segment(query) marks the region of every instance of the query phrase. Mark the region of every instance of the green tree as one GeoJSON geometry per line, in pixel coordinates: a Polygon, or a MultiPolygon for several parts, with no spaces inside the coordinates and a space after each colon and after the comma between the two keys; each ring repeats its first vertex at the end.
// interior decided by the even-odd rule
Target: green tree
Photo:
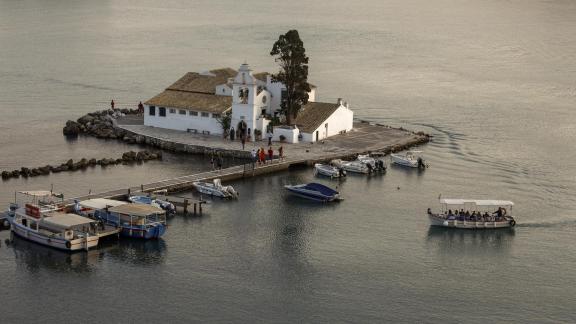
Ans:
{"type": "Polygon", "coordinates": [[[276,56],[275,60],[280,66],[280,71],[276,74],[272,75],[272,80],[276,82],[280,82],[284,84],[286,88],[286,94],[281,103],[281,107],[286,117],[288,124],[292,124],[302,106],[308,102],[310,86],[307,81],[308,73],[308,63],[309,59],[306,55],[302,40],[300,38],[297,30],[289,30],[285,35],[280,35],[278,40],[274,44],[270,56],[276,56]]]}
{"type": "Polygon", "coordinates": [[[229,111],[227,112],[226,112],[216,119],[219,124],[221,125],[223,130],[224,136],[226,138],[231,127],[231,112],[229,111]]]}

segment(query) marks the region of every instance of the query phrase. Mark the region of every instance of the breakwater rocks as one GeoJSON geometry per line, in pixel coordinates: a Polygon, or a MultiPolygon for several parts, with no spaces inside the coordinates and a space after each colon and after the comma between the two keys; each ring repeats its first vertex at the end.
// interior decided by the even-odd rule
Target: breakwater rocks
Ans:
{"type": "Polygon", "coordinates": [[[76,136],[80,134],[85,134],[94,136],[103,139],[123,139],[126,135],[126,131],[114,126],[114,119],[121,116],[138,114],[138,110],[132,109],[121,109],[119,110],[106,110],[89,113],[81,117],[76,121],[68,120],[63,129],[63,134],[67,136],[76,136]]]}
{"type": "Polygon", "coordinates": [[[23,167],[17,170],[0,172],[2,179],[17,178],[22,177],[26,178],[68,171],[72,171],[83,170],[89,167],[94,167],[98,165],[103,167],[120,164],[128,164],[152,160],[162,159],[162,152],[153,152],[144,150],[137,152],[131,151],[123,153],[121,158],[115,159],[110,158],[96,159],[89,159],[83,158],[76,162],[71,159],[60,165],[54,166],[48,165],[41,167],[31,168],[23,167]]]}

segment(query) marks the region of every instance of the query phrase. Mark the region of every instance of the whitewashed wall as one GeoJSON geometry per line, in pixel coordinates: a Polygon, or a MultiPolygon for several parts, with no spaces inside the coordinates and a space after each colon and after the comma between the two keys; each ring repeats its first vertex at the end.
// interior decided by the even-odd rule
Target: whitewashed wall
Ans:
{"type": "Polygon", "coordinates": [[[156,105],[155,112],[155,116],[149,116],[149,106],[145,105],[144,125],[162,128],[185,131],[189,129],[196,129],[200,134],[204,131],[209,131],[210,134],[219,135],[223,133],[222,127],[210,112],[208,117],[201,117],[202,112],[198,112],[198,116],[192,116],[188,110],[183,110],[187,113],[184,115],[179,113],[179,109],[175,109],[175,113],[170,113],[170,108],[166,106],[166,117],[159,116],[159,107],[156,105]]]}
{"type": "Polygon", "coordinates": [[[230,87],[226,84],[224,84],[216,86],[215,90],[215,94],[217,95],[228,96],[232,96],[232,88],[230,87]]]}
{"type": "Polygon", "coordinates": [[[297,128],[291,129],[280,127],[274,127],[273,132],[273,141],[280,141],[280,135],[284,135],[286,139],[286,142],[291,143],[298,143],[298,137],[300,133],[299,129],[297,128]]]}
{"type": "Polygon", "coordinates": [[[315,130],[311,133],[302,133],[303,138],[302,139],[303,142],[316,142],[316,131],[318,131],[319,139],[320,141],[328,137],[340,134],[343,131],[349,132],[353,127],[353,111],[341,105],[334,113],[315,130]],[[328,124],[328,128],[326,133],[325,124],[328,124]]]}

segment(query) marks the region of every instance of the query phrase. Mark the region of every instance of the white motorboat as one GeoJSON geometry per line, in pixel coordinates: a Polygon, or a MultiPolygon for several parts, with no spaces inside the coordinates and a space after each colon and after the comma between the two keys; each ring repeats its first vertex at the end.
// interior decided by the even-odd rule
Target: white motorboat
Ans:
{"type": "Polygon", "coordinates": [[[96,221],[82,216],[62,212],[62,206],[57,205],[51,198],[55,196],[49,191],[28,191],[19,193],[30,200],[22,206],[15,204],[16,208],[9,214],[12,232],[16,235],[23,238],[40,244],[59,249],[69,251],[86,250],[97,246],[99,238],[98,233],[98,225],[96,221]]]}
{"type": "Polygon", "coordinates": [[[507,228],[514,227],[517,223],[511,214],[514,203],[510,201],[494,200],[453,199],[440,199],[441,211],[435,213],[429,208],[427,213],[432,226],[438,226],[454,228],[473,229],[484,229],[507,228]]]}
{"type": "Polygon", "coordinates": [[[140,195],[135,196],[130,196],[128,199],[130,202],[138,204],[145,204],[160,208],[164,210],[168,214],[176,214],[176,208],[174,204],[168,201],[155,198],[150,196],[140,195]]]}
{"type": "Polygon", "coordinates": [[[333,178],[338,178],[345,177],[346,175],[346,171],[340,168],[330,165],[326,164],[316,163],[314,166],[314,170],[315,174],[320,175],[321,175],[333,178]]]}
{"type": "Polygon", "coordinates": [[[358,155],[357,160],[367,165],[370,170],[371,167],[372,171],[386,171],[387,167],[385,161],[384,163],[384,159],[379,157],[379,155],[374,155],[370,154],[372,155],[358,155]]]}
{"type": "Polygon", "coordinates": [[[193,182],[193,187],[201,193],[206,194],[212,196],[224,198],[238,198],[238,194],[232,186],[223,186],[220,179],[213,179],[213,183],[203,182],[197,181],[199,182],[193,182]]]}
{"type": "Polygon", "coordinates": [[[331,161],[331,164],[348,172],[367,174],[371,171],[370,170],[366,163],[364,163],[360,161],[345,161],[338,159],[331,161]]]}
{"type": "Polygon", "coordinates": [[[398,165],[415,168],[425,169],[427,165],[422,157],[417,154],[422,152],[420,151],[408,151],[404,154],[391,154],[391,158],[392,162],[398,165]]]}

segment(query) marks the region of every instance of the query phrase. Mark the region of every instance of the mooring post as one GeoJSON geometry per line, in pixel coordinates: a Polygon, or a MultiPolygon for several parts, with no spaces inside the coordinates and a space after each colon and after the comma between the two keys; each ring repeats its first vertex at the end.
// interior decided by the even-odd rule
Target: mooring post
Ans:
{"type": "Polygon", "coordinates": [[[127,196],[130,197],[131,191],[131,190],[129,187],[127,191],[127,196]]]}
{"type": "Polygon", "coordinates": [[[184,214],[187,214],[188,200],[189,199],[184,199],[184,206],[183,208],[184,214]]]}
{"type": "Polygon", "coordinates": [[[202,215],[202,202],[199,202],[199,214],[202,215]]]}
{"type": "Polygon", "coordinates": [[[145,185],[141,184],[141,192],[144,192],[144,186],[145,185]]]}

